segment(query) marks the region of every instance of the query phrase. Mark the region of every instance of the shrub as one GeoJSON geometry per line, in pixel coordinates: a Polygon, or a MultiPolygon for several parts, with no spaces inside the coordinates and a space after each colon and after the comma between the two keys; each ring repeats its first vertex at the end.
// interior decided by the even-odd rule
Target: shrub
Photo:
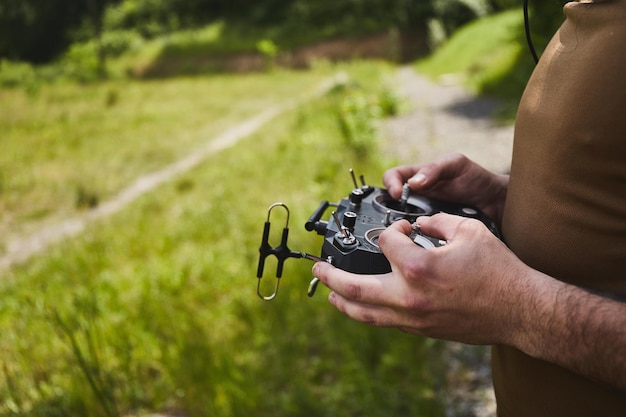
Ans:
{"type": "Polygon", "coordinates": [[[355,149],[357,153],[364,155],[376,148],[379,133],[378,126],[380,119],[398,114],[400,110],[400,99],[392,89],[384,88],[378,93],[367,93],[357,88],[349,88],[339,101],[337,111],[342,134],[347,145],[355,149]]]}
{"type": "Polygon", "coordinates": [[[36,83],[36,73],[33,67],[27,63],[4,60],[0,60],[0,86],[5,87],[12,87],[27,86],[36,83]]]}

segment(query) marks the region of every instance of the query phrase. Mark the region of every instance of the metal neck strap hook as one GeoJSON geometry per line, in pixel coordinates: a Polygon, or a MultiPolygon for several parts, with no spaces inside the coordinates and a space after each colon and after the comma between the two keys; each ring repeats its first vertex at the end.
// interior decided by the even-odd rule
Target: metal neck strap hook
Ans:
{"type": "Polygon", "coordinates": [[[288,207],[284,204],[279,202],[271,205],[268,210],[267,219],[265,223],[262,238],[261,245],[259,249],[260,254],[257,272],[258,283],[257,284],[257,295],[262,299],[268,301],[276,297],[279,289],[280,279],[282,275],[285,260],[289,258],[302,258],[302,253],[291,251],[287,245],[288,235],[289,231],[288,227],[290,214],[288,207]],[[273,247],[269,242],[269,236],[271,227],[271,223],[270,219],[272,211],[278,207],[282,207],[286,213],[286,219],[282,234],[280,245],[273,247]],[[268,295],[264,295],[261,290],[261,281],[263,274],[266,258],[271,255],[275,256],[278,260],[276,272],[276,279],[273,293],[268,295]]]}

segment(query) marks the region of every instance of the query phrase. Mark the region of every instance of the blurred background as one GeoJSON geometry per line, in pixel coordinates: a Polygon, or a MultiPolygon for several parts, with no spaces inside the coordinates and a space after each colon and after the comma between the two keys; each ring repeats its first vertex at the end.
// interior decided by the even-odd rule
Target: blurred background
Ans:
{"type": "MultiPolygon", "coordinates": [[[[491,100],[487,117],[497,126],[511,127],[517,103],[534,63],[526,46],[521,2],[509,0],[254,0],[0,0],[0,416],[467,416],[490,415],[488,351],[405,335],[394,330],[372,328],[350,321],[328,306],[324,287],[312,299],[305,296],[313,265],[307,260],[288,260],[277,299],[265,303],[256,296],[256,267],[262,227],[270,204],[281,200],[290,207],[290,248],[318,254],[322,239],[305,231],[303,224],[321,200],[338,201],[352,190],[349,168],[378,186],[383,170],[402,161],[409,148],[425,150],[410,157],[417,163],[440,138],[434,133],[425,138],[389,138],[388,123],[403,123],[408,130],[428,130],[428,123],[413,125],[422,89],[408,97],[409,84],[420,79],[436,87],[454,85],[473,97],[454,107],[466,119],[481,99],[491,100]]],[[[561,2],[531,3],[531,34],[539,53],[562,18],[561,2]]],[[[262,282],[265,288],[274,288],[271,263],[262,282]]],[[[275,230],[287,221],[277,214],[275,230]]],[[[427,94],[438,96],[444,90],[433,88],[427,94]]],[[[487,133],[482,147],[493,146],[487,133]]]]}

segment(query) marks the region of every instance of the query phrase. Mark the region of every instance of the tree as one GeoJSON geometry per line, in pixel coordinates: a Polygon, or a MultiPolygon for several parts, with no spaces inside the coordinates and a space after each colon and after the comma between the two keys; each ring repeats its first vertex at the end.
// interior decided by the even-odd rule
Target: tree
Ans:
{"type": "MultiPolygon", "coordinates": [[[[105,6],[120,0],[81,0],[77,1],[55,0],[0,0],[0,58],[6,58],[14,60],[21,60],[36,63],[45,63],[55,58],[66,49],[73,40],[71,32],[82,24],[85,18],[91,18],[93,23],[97,25],[105,6]]],[[[96,28],[95,33],[100,30],[96,28]]]]}
{"type": "Polygon", "coordinates": [[[98,74],[100,78],[104,78],[106,75],[106,58],[102,43],[103,19],[104,11],[106,3],[106,0],[86,0],[88,7],[88,15],[93,31],[93,35],[96,45],[96,51],[98,63],[98,74]]]}

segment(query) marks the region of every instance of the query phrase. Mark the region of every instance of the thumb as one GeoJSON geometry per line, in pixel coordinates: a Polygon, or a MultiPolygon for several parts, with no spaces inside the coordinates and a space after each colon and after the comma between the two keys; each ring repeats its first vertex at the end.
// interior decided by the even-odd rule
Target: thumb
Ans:
{"type": "Polygon", "coordinates": [[[417,218],[416,223],[419,227],[421,232],[425,235],[434,238],[441,239],[447,241],[451,240],[454,236],[460,224],[468,219],[464,217],[443,213],[439,213],[432,216],[422,216],[417,218]]]}

